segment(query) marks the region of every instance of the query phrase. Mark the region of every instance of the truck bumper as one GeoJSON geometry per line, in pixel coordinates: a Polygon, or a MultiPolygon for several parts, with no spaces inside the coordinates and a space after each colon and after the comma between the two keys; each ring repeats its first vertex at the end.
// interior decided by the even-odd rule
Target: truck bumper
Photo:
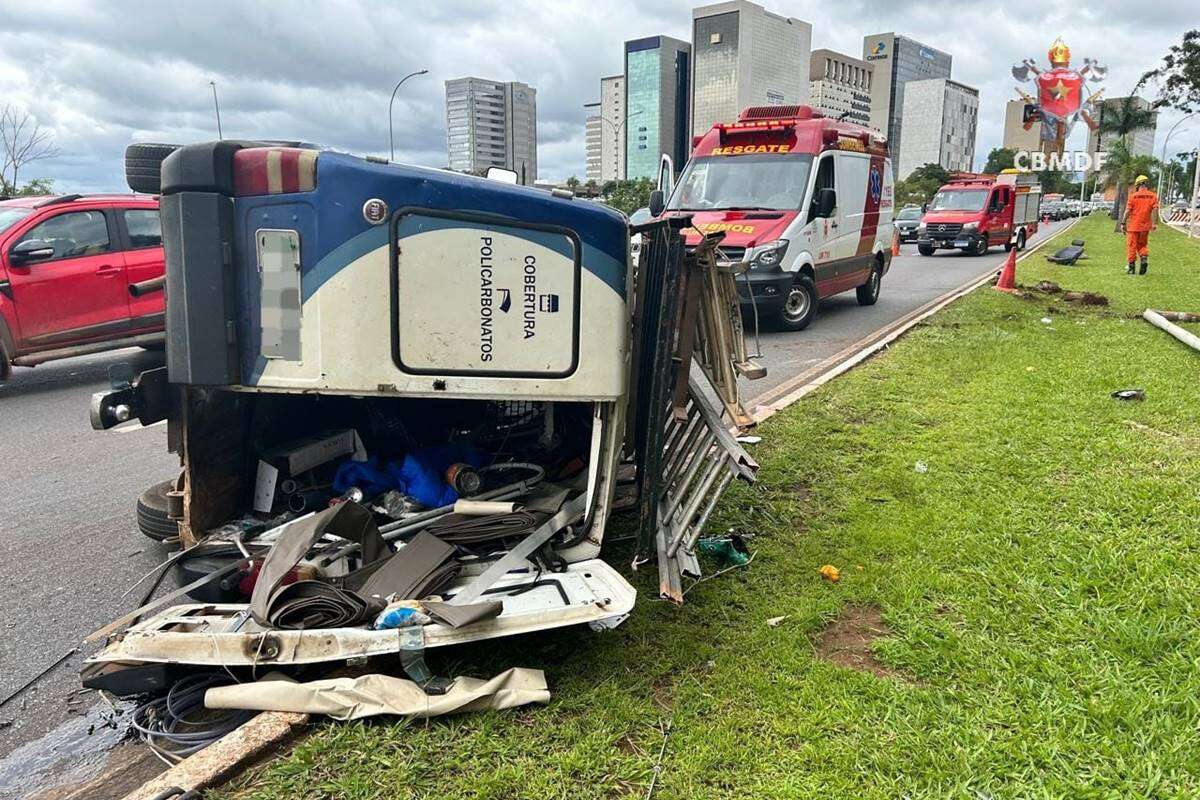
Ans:
{"type": "Polygon", "coordinates": [[[918,237],[917,242],[918,246],[924,246],[936,249],[955,249],[966,251],[975,248],[982,237],[977,233],[961,233],[950,238],[937,238],[926,235],[918,237]]]}
{"type": "Polygon", "coordinates": [[[752,312],[756,310],[759,315],[770,315],[778,312],[784,304],[788,291],[795,279],[795,274],[780,271],[776,269],[762,272],[750,271],[748,275],[737,276],[736,283],[742,312],[752,312]]]}

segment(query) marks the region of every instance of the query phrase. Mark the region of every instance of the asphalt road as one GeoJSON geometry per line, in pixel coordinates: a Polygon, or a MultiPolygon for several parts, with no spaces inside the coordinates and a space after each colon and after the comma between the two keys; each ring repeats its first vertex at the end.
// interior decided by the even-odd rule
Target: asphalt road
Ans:
{"type": "MultiPolygon", "coordinates": [[[[124,596],[128,587],[162,560],[166,549],[138,534],[134,520],[134,499],[144,487],[174,475],[178,459],[166,451],[166,426],[98,432],[91,430],[87,414],[90,393],[108,387],[107,368],[127,361],[138,371],[161,364],[161,356],[136,349],[18,369],[0,389],[0,603],[3,612],[0,642],[0,698],[5,697],[78,646],[82,637],[132,608],[139,592],[124,596]]],[[[825,301],[810,329],[801,333],[761,332],[761,345],[768,376],[745,387],[747,399],[763,393],[968,280],[999,269],[1006,254],[998,248],[983,258],[949,252],[922,259],[910,243],[893,263],[875,307],[858,307],[853,291],[825,301]]],[[[5,764],[3,759],[15,749],[81,716],[96,702],[94,694],[79,694],[78,668],[86,650],[80,649],[0,708],[0,796],[4,795],[5,767],[39,745],[28,745],[5,764]]]]}

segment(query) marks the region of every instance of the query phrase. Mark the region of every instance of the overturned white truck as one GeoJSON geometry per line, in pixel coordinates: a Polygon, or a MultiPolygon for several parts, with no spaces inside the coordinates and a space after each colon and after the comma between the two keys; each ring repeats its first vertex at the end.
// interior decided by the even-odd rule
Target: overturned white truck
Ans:
{"type": "Polygon", "coordinates": [[[169,561],[189,583],[97,631],[108,644],[88,661],[85,683],[116,689],[167,683],[179,669],[213,666],[285,666],[400,653],[411,675],[436,690],[419,657],[424,648],[578,624],[612,628],[630,614],[637,594],[626,579],[598,556],[615,506],[636,507],[640,562],[657,562],[662,596],[680,602],[682,577],[700,575],[694,545],[721,492],[735,477],[753,481],[756,466],[729,431],[747,419],[737,400],[737,377],[762,373],[746,356],[732,265],[721,260],[717,236],[685,248],[682,217],[637,227],[644,243],[636,273],[629,259],[631,228],[621,213],[560,193],[299,146],[223,141],[174,148],[146,178],[146,150],[135,152],[134,189],[159,193],[167,260],[167,363],[93,398],[93,425],[167,420],[169,447],[180,455],[181,471],[168,494],[181,548],[169,561]],[[380,629],[376,618],[385,604],[420,600],[426,624],[380,629]]]}

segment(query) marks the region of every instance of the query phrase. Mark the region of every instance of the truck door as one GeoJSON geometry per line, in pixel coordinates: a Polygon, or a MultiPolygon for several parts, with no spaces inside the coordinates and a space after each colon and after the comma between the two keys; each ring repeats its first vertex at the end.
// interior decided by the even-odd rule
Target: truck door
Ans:
{"type": "Polygon", "coordinates": [[[1012,217],[1013,205],[1009,196],[1009,189],[1005,186],[998,186],[993,189],[988,207],[987,232],[989,244],[1002,244],[1008,242],[1012,232],[1012,217]]]}
{"type": "Polygon", "coordinates": [[[833,190],[836,199],[837,185],[834,152],[822,154],[817,163],[814,186],[807,216],[807,222],[812,225],[812,250],[816,285],[819,297],[836,293],[837,271],[835,250],[839,233],[839,222],[837,206],[841,200],[836,201],[834,209],[826,214],[821,211],[821,199],[825,190],[833,190]]]}
{"type": "Polygon", "coordinates": [[[123,259],[116,250],[108,216],[101,209],[64,211],[41,221],[18,236],[5,255],[10,278],[13,304],[19,320],[24,347],[44,347],[56,344],[103,337],[128,328],[129,299],[123,259]]]}

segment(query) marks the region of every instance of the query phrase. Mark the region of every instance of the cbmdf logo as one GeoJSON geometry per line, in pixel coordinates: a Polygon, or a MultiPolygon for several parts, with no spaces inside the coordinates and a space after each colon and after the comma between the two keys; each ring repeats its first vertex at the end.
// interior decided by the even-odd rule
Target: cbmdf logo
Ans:
{"type": "Polygon", "coordinates": [[[1035,95],[1031,95],[1018,87],[1017,91],[1024,102],[1023,127],[1029,131],[1035,123],[1040,125],[1040,138],[1043,153],[1062,155],[1066,139],[1077,121],[1082,118],[1091,130],[1096,130],[1098,126],[1096,110],[1104,90],[1099,85],[1107,76],[1107,69],[1088,57],[1084,59],[1084,66],[1077,70],[1071,67],[1071,51],[1060,36],[1052,44],[1048,52],[1049,69],[1040,69],[1033,59],[1027,58],[1012,68],[1012,75],[1018,82],[1031,84],[1035,95]]]}
{"type": "Polygon", "coordinates": [[[885,41],[877,41],[871,48],[867,56],[867,60],[878,60],[886,57],[886,52],[887,46],[885,41]]]}

